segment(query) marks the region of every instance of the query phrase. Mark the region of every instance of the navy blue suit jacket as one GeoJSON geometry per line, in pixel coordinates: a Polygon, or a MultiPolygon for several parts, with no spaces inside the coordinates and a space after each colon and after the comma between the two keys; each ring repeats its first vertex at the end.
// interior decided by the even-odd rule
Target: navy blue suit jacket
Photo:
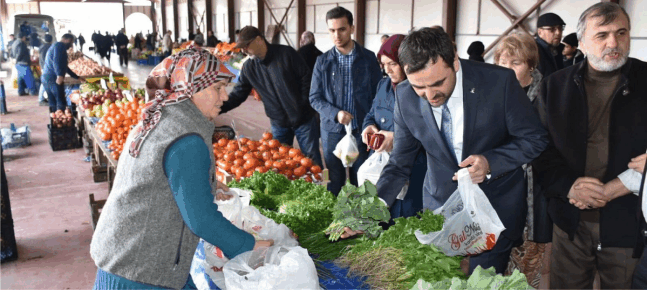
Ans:
{"type": "MultiPolygon", "coordinates": [[[[533,160],[546,148],[548,142],[547,133],[541,124],[537,114],[515,76],[512,70],[488,64],[464,60],[460,60],[463,73],[464,131],[464,141],[461,161],[472,155],[480,154],[487,158],[491,171],[491,179],[485,181],[479,185],[489,199],[506,229],[503,233],[507,238],[515,239],[521,236],[526,221],[527,203],[527,183],[521,166],[533,160]]],[[[394,146],[391,157],[378,182],[378,195],[390,205],[394,203],[397,195],[409,176],[416,156],[422,146],[426,152],[428,168],[423,191],[432,196],[443,204],[457,188],[457,183],[451,179],[459,169],[451,154],[455,154],[444,143],[430,105],[427,100],[418,96],[407,81],[398,85],[394,116],[395,127],[394,146]]]]}

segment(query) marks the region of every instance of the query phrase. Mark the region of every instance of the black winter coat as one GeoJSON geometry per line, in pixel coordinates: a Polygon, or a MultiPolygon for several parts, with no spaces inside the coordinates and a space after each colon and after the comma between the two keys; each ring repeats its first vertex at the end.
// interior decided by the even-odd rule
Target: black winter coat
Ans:
{"type": "MultiPolygon", "coordinates": [[[[535,103],[543,123],[549,133],[549,144],[546,150],[532,163],[536,177],[542,188],[542,192],[549,200],[548,212],[556,226],[568,233],[571,240],[579,226],[580,210],[569,203],[567,196],[570,189],[577,178],[584,177],[587,145],[588,115],[587,99],[584,84],[584,75],[588,67],[588,61],[584,60],[580,63],[552,74],[541,83],[539,95],[535,103]]],[[[609,130],[609,150],[607,172],[601,182],[606,183],[616,178],[621,173],[628,169],[628,164],[632,158],[644,153],[647,147],[647,81],[647,63],[630,58],[621,69],[622,75],[611,102],[609,130]]],[[[639,202],[637,195],[629,194],[608,202],[600,211],[600,241],[602,247],[613,247],[634,248],[637,242],[639,222],[635,210],[639,202]]]]}
{"type": "Polygon", "coordinates": [[[538,48],[539,56],[539,62],[537,68],[545,78],[549,76],[553,73],[564,68],[562,51],[561,47],[557,49],[558,53],[554,56],[551,51],[549,44],[539,37],[535,37],[538,48]]]}
{"type": "Polygon", "coordinates": [[[303,58],[306,62],[311,71],[312,69],[313,71],[318,56],[322,55],[323,53],[316,47],[314,43],[312,43],[301,47],[298,51],[299,53],[303,58]]]}
{"type": "Polygon", "coordinates": [[[287,128],[295,128],[311,120],[316,114],[309,101],[309,97],[312,73],[303,59],[292,47],[281,45],[274,45],[268,43],[268,52],[263,60],[255,58],[245,62],[239,76],[237,85],[229,95],[229,100],[223,104],[221,114],[237,107],[245,101],[254,87],[259,94],[263,102],[266,114],[274,124],[287,128]]]}

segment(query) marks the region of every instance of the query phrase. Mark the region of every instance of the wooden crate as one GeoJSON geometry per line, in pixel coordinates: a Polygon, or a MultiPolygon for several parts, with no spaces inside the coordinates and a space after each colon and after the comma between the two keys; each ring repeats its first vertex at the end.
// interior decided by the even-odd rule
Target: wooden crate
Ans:
{"type": "Polygon", "coordinates": [[[95,200],[94,195],[95,194],[91,193],[89,195],[89,203],[91,214],[91,219],[93,230],[97,229],[96,228],[96,225],[100,216],[101,211],[106,202],[106,200],[95,200]]]}

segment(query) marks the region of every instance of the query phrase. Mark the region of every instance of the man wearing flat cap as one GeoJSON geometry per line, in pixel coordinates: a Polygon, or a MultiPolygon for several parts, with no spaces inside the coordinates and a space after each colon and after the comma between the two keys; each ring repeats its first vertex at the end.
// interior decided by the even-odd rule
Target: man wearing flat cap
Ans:
{"type": "Polygon", "coordinates": [[[320,133],[317,115],[309,101],[309,96],[312,73],[306,62],[296,50],[289,46],[270,44],[256,27],[248,26],[242,28],[235,47],[252,57],[244,65],[240,73],[237,84],[229,95],[229,100],[223,104],[221,113],[224,113],[241,105],[248,97],[254,88],[261,97],[266,113],[270,120],[272,132],[275,138],[283,144],[292,146],[295,136],[302,152],[313,160],[315,164],[322,166],[321,154],[319,150],[319,141],[320,133]]]}
{"type": "Polygon", "coordinates": [[[562,51],[563,57],[563,63],[565,68],[571,66],[580,62],[585,58],[584,54],[578,48],[578,42],[576,33],[572,33],[566,36],[565,36],[562,42],[564,46],[562,51]]]}
{"type": "Polygon", "coordinates": [[[535,38],[538,46],[539,54],[539,63],[537,68],[544,78],[548,77],[550,74],[563,68],[563,60],[561,39],[565,24],[561,17],[553,13],[547,13],[539,16],[537,23],[537,34],[535,38]]]}

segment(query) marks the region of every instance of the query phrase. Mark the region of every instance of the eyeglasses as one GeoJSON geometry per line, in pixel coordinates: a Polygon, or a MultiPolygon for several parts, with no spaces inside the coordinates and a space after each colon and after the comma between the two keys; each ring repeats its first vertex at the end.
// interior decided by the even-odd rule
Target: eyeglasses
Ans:
{"type": "Polygon", "coordinates": [[[551,33],[555,33],[557,31],[563,32],[565,27],[564,25],[559,25],[561,26],[554,26],[540,27],[539,29],[545,30],[551,32],[551,33]]]}

